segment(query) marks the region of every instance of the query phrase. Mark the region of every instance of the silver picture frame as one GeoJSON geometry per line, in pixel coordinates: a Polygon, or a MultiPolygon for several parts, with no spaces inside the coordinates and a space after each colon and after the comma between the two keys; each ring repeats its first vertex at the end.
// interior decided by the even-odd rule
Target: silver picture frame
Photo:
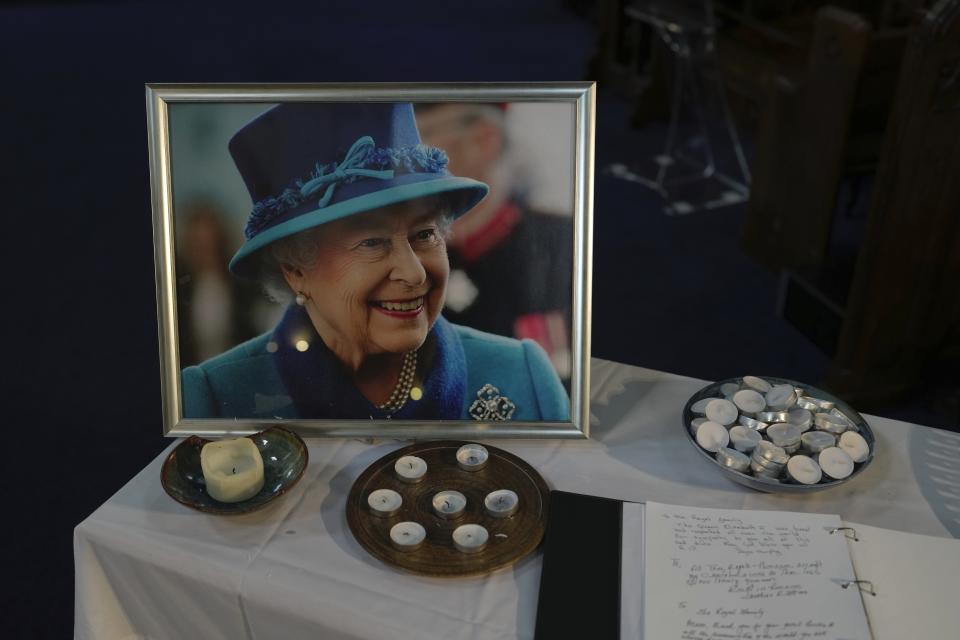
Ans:
{"type": "Polygon", "coordinates": [[[403,439],[467,439],[512,438],[545,439],[589,437],[589,392],[591,312],[591,260],[596,90],[592,82],[537,82],[529,83],[357,84],[146,84],[146,102],[154,241],[163,424],[165,437],[197,436],[212,437],[251,434],[278,424],[307,437],[351,437],[403,439]],[[570,421],[552,422],[441,420],[434,421],[294,419],[184,418],[182,404],[180,341],[178,318],[176,207],[172,142],[171,112],[179,105],[202,104],[246,105],[325,101],[340,102],[485,103],[563,103],[572,109],[571,131],[563,133],[572,141],[572,181],[570,188],[573,264],[570,318],[570,363],[567,384],[570,397],[570,421]]]}

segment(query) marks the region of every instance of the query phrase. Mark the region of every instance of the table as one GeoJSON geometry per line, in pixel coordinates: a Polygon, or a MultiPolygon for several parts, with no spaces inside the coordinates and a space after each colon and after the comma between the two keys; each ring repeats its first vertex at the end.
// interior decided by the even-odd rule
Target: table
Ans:
{"type": "MultiPolygon", "coordinates": [[[[534,629],[541,559],[538,553],[484,578],[434,579],[404,574],[370,557],[351,536],[345,520],[345,500],[352,483],[368,465],[404,442],[310,439],[310,465],[296,487],[263,510],[242,516],[218,517],[191,510],[166,496],[159,481],[164,452],[74,530],[76,579],[75,630],[76,638],[321,638],[325,640],[387,638],[392,640],[532,638],[534,629]]],[[[686,377],[595,359],[592,363],[591,439],[576,441],[495,440],[490,443],[518,455],[539,470],[551,488],[620,499],[730,508],[776,509],[840,514],[844,520],[941,537],[960,537],[960,434],[865,415],[877,438],[877,457],[867,470],[843,486],[806,496],[761,494],[732,483],[699,456],[682,432],[679,415],[687,398],[707,383],[686,377]]]]}

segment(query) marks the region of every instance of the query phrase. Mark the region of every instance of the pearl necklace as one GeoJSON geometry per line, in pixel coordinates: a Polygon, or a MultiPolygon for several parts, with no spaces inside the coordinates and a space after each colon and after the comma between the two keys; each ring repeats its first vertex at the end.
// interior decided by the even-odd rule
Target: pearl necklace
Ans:
{"type": "Polygon", "coordinates": [[[391,413],[398,411],[405,405],[413,385],[416,372],[418,350],[415,349],[404,354],[404,358],[399,378],[396,386],[387,401],[381,404],[377,405],[378,409],[391,413]]]}

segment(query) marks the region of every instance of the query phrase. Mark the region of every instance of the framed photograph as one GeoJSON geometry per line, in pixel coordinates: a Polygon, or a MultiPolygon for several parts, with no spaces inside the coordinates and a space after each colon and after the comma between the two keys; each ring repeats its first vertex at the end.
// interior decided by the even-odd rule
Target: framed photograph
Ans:
{"type": "Polygon", "coordinates": [[[165,435],[239,436],[280,424],[305,436],[420,438],[579,438],[589,436],[590,270],[595,92],[592,82],[501,84],[228,85],[146,85],[164,424],[165,435]]]}

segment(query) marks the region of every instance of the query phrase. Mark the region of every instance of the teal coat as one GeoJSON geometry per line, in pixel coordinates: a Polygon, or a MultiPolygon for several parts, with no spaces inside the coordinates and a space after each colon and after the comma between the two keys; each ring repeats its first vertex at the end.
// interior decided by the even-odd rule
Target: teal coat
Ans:
{"type": "Polygon", "coordinates": [[[374,419],[423,420],[494,419],[483,410],[496,407],[501,415],[507,413],[512,402],[512,421],[565,421],[569,419],[569,397],[541,347],[532,341],[501,337],[448,323],[442,317],[437,320],[420,350],[417,385],[424,391],[420,401],[408,401],[400,411],[388,416],[365,399],[354,386],[333,355],[321,341],[301,308],[292,305],[273,331],[250,340],[199,365],[185,368],[182,373],[184,418],[319,419],[374,419]],[[301,353],[294,345],[306,338],[310,347],[301,353]],[[486,402],[477,402],[481,394],[486,402]]]}

